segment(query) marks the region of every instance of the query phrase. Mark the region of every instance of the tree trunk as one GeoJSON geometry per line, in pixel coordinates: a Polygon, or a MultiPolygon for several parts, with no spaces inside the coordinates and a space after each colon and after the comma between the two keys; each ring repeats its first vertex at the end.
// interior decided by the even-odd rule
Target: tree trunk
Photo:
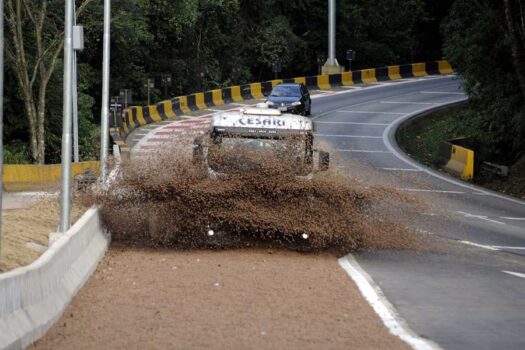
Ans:
{"type": "Polygon", "coordinates": [[[47,89],[48,79],[43,78],[39,89],[38,104],[37,118],[37,122],[38,156],[37,161],[40,165],[45,163],[45,117],[46,97],[46,93],[47,89]]]}
{"type": "Polygon", "coordinates": [[[525,49],[523,46],[523,42],[520,37],[513,15],[513,9],[515,8],[515,4],[514,0],[503,0],[505,6],[505,10],[507,26],[509,33],[511,43],[512,57],[514,66],[516,71],[520,86],[521,92],[525,102],[525,66],[524,68],[525,60],[525,49]]]}
{"type": "Polygon", "coordinates": [[[38,152],[37,131],[37,116],[36,111],[32,102],[33,98],[28,91],[23,91],[26,111],[29,124],[30,144],[30,149],[33,160],[36,161],[38,152]]]}
{"type": "MultiPolygon", "coordinates": [[[[45,164],[45,134],[46,98],[48,84],[55,70],[57,62],[63,50],[64,42],[63,33],[57,29],[52,33],[45,33],[45,22],[50,19],[47,12],[47,0],[32,1],[16,0],[6,0],[5,17],[10,36],[6,38],[6,52],[8,56],[15,64],[14,70],[17,76],[19,87],[23,97],[29,128],[30,139],[29,144],[32,157],[36,163],[45,164]],[[24,38],[32,32],[34,36],[34,45],[26,45],[24,38]],[[38,97],[35,96],[38,89],[38,97]]],[[[77,10],[79,16],[83,11],[93,0],[83,0],[77,10]]]]}

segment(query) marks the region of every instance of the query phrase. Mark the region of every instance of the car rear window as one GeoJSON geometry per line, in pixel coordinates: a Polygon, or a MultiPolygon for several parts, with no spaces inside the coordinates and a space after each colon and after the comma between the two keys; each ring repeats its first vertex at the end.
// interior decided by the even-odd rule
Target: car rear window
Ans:
{"type": "Polygon", "coordinates": [[[278,97],[300,97],[301,95],[300,85],[295,86],[291,85],[279,85],[274,88],[271,94],[271,96],[278,97]]]}

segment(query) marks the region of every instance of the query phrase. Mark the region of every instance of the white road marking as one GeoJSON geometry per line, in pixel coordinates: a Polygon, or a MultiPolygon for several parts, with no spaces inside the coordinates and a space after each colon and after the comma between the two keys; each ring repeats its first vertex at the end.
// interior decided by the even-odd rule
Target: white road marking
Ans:
{"type": "Polygon", "coordinates": [[[358,125],[377,126],[387,126],[390,124],[386,123],[376,123],[356,122],[339,122],[321,121],[317,121],[319,122],[315,122],[315,124],[330,124],[353,125],[358,125]]]}
{"type": "Polygon", "coordinates": [[[455,191],[445,190],[441,190],[421,189],[413,189],[407,188],[409,189],[403,188],[397,189],[401,191],[412,192],[416,192],[435,193],[454,194],[465,194],[465,192],[455,191]]]}
{"type": "Polygon", "coordinates": [[[382,170],[391,171],[411,172],[420,172],[422,171],[418,169],[408,168],[382,168],[382,170]]]}
{"type": "MultiPolygon", "coordinates": [[[[468,245],[474,247],[492,251],[513,250],[525,250],[525,247],[505,246],[486,245],[473,242],[465,240],[458,240],[448,237],[442,237],[465,245],[468,245]]],[[[429,235],[434,235],[434,233],[432,232],[421,229],[416,229],[417,232],[429,235]]],[[[422,213],[422,215],[431,216],[436,216],[436,214],[430,213],[422,213]]]]}
{"type": "Polygon", "coordinates": [[[412,347],[413,349],[420,350],[441,349],[438,345],[428,340],[422,338],[411,330],[408,326],[405,320],[402,319],[389,301],[385,297],[383,293],[379,287],[361,267],[352,255],[348,255],[338,260],[339,264],[347,273],[358,287],[361,293],[381,319],[390,332],[398,337],[412,347]]]}
{"type": "Polygon", "coordinates": [[[525,274],[521,273],[514,272],[502,270],[502,272],[513,276],[521,278],[525,278],[525,274]]]}
{"type": "Polygon", "coordinates": [[[495,248],[502,250],[525,250],[525,247],[509,246],[492,246],[495,248]]]}
{"type": "Polygon", "coordinates": [[[381,104],[400,104],[419,105],[435,105],[439,103],[436,103],[418,102],[402,101],[380,101],[381,104]]]}
{"type": "MultiPolygon", "coordinates": [[[[423,79],[410,79],[407,81],[401,81],[405,79],[400,79],[396,81],[388,81],[383,83],[383,84],[367,87],[366,90],[371,90],[379,88],[401,85],[407,85],[415,83],[423,79]]],[[[316,115],[311,118],[313,120],[319,119],[328,114],[337,112],[337,110],[330,110],[317,115],[316,115]]],[[[426,80],[444,80],[456,75],[446,75],[444,76],[433,76],[426,80]]],[[[346,91],[339,91],[330,96],[342,94],[350,94],[356,92],[360,90],[348,90],[346,91]]],[[[345,107],[353,107],[367,104],[378,100],[373,100],[351,105],[345,107]]],[[[327,95],[320,95],[318,96],[312,96],[312,98],[318,97],[321,98],[327,97],[327,95]]],[[[391,98],[401,96],[408,95],[405,93],[398,95],[394,96],[390,96],[391,98]]],[[[373,112],[366,112],[369,113],[375,113],[373,112]]]]}
{"type": "MultiPolygon", "coordinates": [[[[384,130],[383,135],[384,144],[391,152],[394,155],[399,159],[411,166],[419,169],[431,176],[460,187],[469,189],[475,192],[484,194],[521,205],[525,205],[525,201],[517,199],[511,198],[507,196],[485,190],[473,185],[468,184],[439,173],[438,172],[428,168],[413,160],[407,155],[403,154],[399,151],[397,146],[393,146],[390,140],[389,136],[402,122],[422,113],[433,109],[433,107],[429,108],[423,108],[400,117],[397,119],[384,130]]],[[[466,97],[452,101],[444,102],[436,105],[436,107],[448,105],[461,102],[468,101],[468,97],[466,97]]]]}
{"type": "Polygon", "coordinates": [[[514,221],[525,221],[525,218],[519,217],[499,217],[499,219],[509,220],[514,221]]]}
{"type": "Polygon", "coordinates": [[[482,220],[490,222],[501,225],[506,225],[506,223],[488,218],[488,216],[478,215],[476,215],[460,211],[456,211],[457,213],[462,215],[466,218],[470,218],[482,220]]]}
{"type": "Polygon", "coordinates": [[[366,150],[362,150],[344,149],[337,149],[338,152],[343,152],[360,153],[391,153],[388,151],[384,151],[366,150]]]}
{"type": "Polygon", "coordinates": [[[459,92],[450,92],[432,91],[420,91],[420,93],[425,94],[438,94],[455,95],[465,95],[465,93],[459,92]]]}
{"type": "Polygon", "coordinates": [[[382,136],[375,136],[357,135],[341,135],[323,134],[314,134],[314,136],[319,137],[332,137],[349,138],[353,138],[372,139],[382,139],[382,136]]]}
{"type": "Polygon", "coordinates": [[[459,241],[460,243],[480,248],[493,251],[512,250],[525,250],[525,247],[513,246],[504,246],[488,245],[480,244],[469,241],[466,241],[462,240],[464,241],[459,241]]]}
{"type": "Polygon", "coordinates": [[[334,112],[341,113],[351,113],[370,114],[375,114],[394,115],[406,115],[406,113],[390,112],[379,112],[369,111],[351,110],[338,110],[334,112]]]}
{"type": "Polygon", "coordinates": [[[197,119],[201,117],[199,116],[193,116],[185,115],[181,115],[180,118],[183,119],[197,119]]]}
{"type": "Polygon", "coordinates": [[[461,240],[463,241],[458,241],[461,243],[466,245],[473,246],[479,248],[495,251],[497,251],[501,250],[492,246],[484,245],[468,241],[461,240]]]}

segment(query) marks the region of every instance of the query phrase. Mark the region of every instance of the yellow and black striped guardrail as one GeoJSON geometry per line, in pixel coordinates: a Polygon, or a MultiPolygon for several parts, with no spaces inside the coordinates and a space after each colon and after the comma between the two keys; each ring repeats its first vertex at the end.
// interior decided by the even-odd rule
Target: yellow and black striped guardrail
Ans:
{"type": "Polygon", "coordinates": [[[112,130],[111,134],[114,142],[121,148],[121,154],[126,155],[130,150],[125,145],[124,140],[131,131],[138,127],[152,123],[172,119],[199,110],[234,102],[240,102],[255,99],[263,99],[265,94],[269,94],[275,86],[281,83],[302,83],[311,89],[327,90],[334,86],[346,86],[355,84],[370,83],[431,75],[444,75],[454,73],[451,65],[446,61],[432,61],[434,62],[418,63],[361,70],[329,75],[321,75],[272,80],[260,83],[254,83],[220,89],[178,97],[161,102],[155,105],[141,107],[137,106],[126,109],[123,113],[122,127],[112,130]]]}

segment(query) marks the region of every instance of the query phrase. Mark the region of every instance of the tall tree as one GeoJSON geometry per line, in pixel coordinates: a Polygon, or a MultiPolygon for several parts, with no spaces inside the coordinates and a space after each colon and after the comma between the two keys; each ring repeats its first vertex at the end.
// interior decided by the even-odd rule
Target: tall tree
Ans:
{"type": "Polygon", "coordinates": [[[472,136],[479,141],[479,153],[487,158],[501,163],[506,162],[511,164],[524,154],[525,138],[525,101],[519,72],[525,70],[525,62],[520,51],[523,47],[523,41],[520,37],[521,28],[519,7],[510,6],[520,4],[515,1],[471,0],[456,0],[442,26],[445,39],[444,51],[447,58],[461,76],[466,90],[469,95],[472,113],[468,121],[471,125],[472,136]]]}
{"type": "Polygon", "coordinates": [[[505,14],[511,49],[514,67],[516,71],[522,94],[525,102],[525,61],[525,22],[523,14],[523,10],[521,4],[521,0],[503,0],[505,8],[505,14]]]}
{"type": "MultiPolygon", "coordinates": [[[[42,165],[45,161],[45,136],[46,98],[49,81],[54,73],[61,54],[63,50],[64,40],[63,22],[58,19],[61,12],[57,6],[62,4],[51,1],[51,5],[47,0],[7,0],[5,16],[9,33],[5,45],[7,56],[12,62],[18,82],[19,89],[23,97],[26,115],[28,121],[30,138],[30,149],[33,160],[42,165]]],[[[77,12],[79,15],[92,0],[83,0],[77,12]]]]}

